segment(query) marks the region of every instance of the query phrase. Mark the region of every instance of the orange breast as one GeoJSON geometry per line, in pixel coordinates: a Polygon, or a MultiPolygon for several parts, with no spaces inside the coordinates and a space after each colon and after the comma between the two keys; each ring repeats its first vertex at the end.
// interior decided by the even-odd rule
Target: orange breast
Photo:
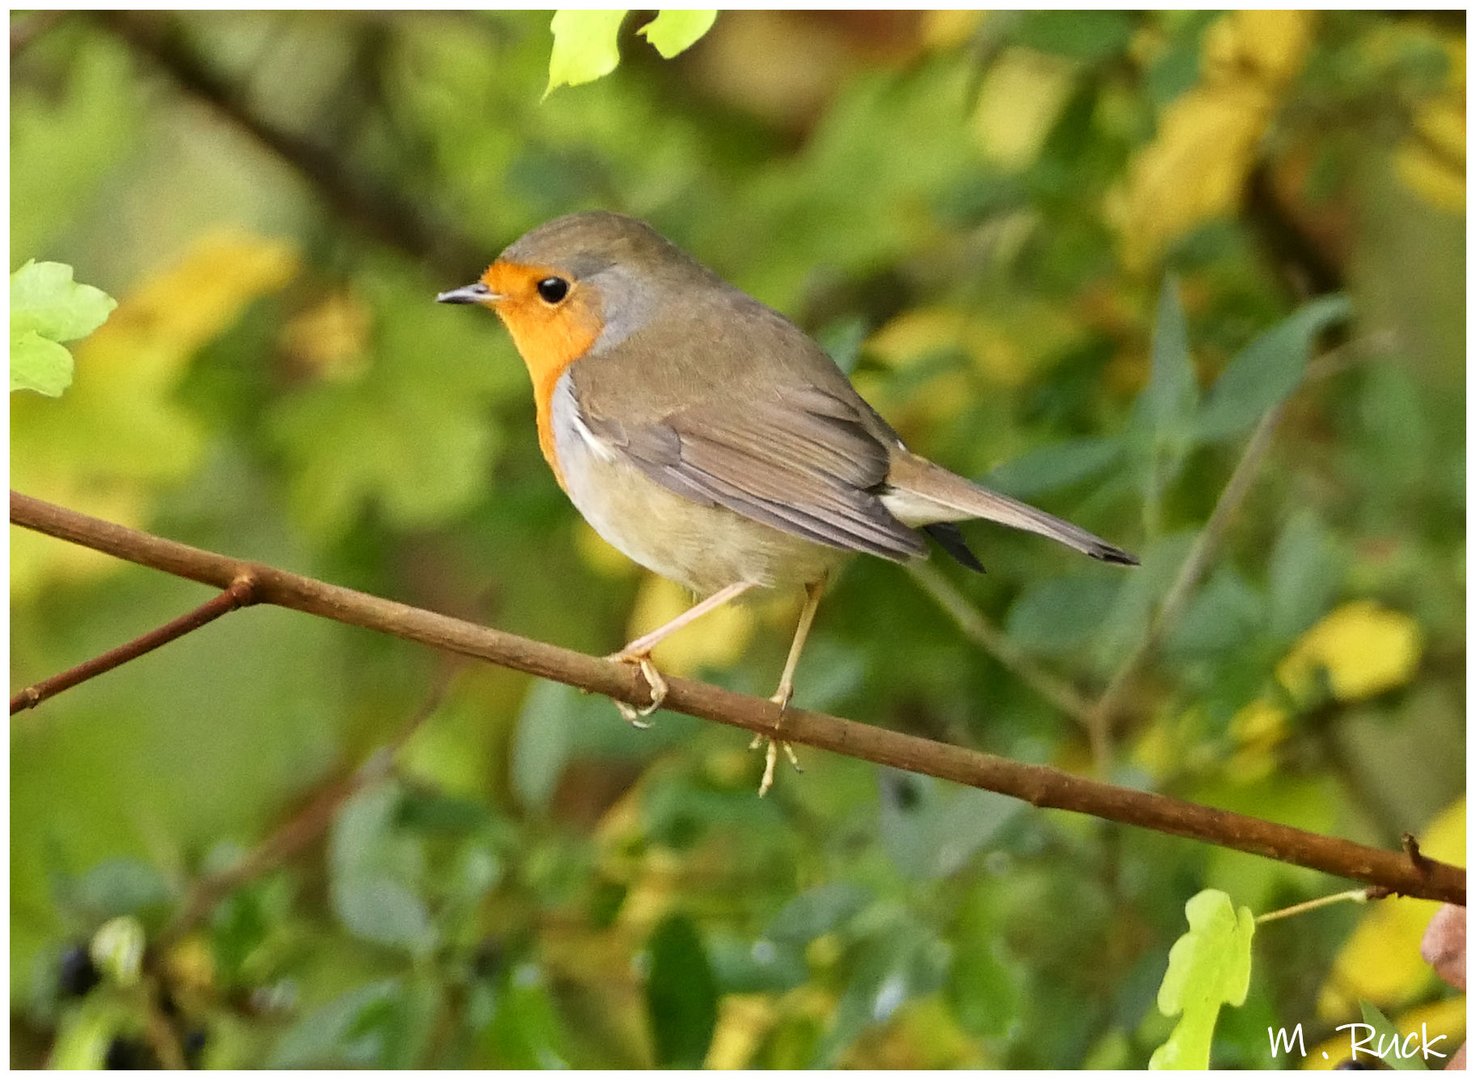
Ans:
{"type": "Polygon", "coordinates": [[[495,292],[508,298],[496,303],[495,309],[507,327],[531,377],[535,400],[539,446],[561,487],[565,486],[555,450],[555,438],[551,416],[551,399],[557,382],[568,366],[586,354],[600,333],[601,320],[593,300],[577,291],[555,308],[538,299],[533,284],[552,273],[548,269],[496,262],[482,279],[495,292]]]}

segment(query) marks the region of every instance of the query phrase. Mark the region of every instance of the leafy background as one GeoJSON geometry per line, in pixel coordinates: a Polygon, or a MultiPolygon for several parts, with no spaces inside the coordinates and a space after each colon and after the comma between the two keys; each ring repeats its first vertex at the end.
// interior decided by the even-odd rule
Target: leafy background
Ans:
{"type": "MultiPolygon", "coordinates": [[[[526,228],[581,207],[633,212],[813,332],[917,450],[1088,525],[1145,557],[1130,575],[986,525],[971,529],[988,575],[856,561],[833,590],[800,673],[798,704],[1390,846],[1408,829],[1434,854],[1464,861],[1464,20],[1456,13],[724,13],[696,47],[666,62],[625,21],[618,70],[599,81],[549,92],[549,13],[50,14],[12,16],[12,259],[65,262],[120,304],[76,352],[76,383],[58,400],[21,391],[11,403],[12,484],[25,492],[192,542],[589,651],[605,653],[681,605],[681,594],[614,555],[578,519],[537,458],[526,378],[505,334],[482,312],[433,306],[526,228]],[[1123,720],[1096,753],[1070,706],[1095,700],[1134,654],[1266,410],[1291,393],[1203,579],[1121,697],[1123,720]]],[[[1190,897],[1208,884],[1257,914],[1347,887],[1322,875],[809,752],[762,802],[742,734],[666,713],[637,733],[606,702],[484,666],[457,669],[409,644],[271,609],[238,614],[14,719],[11,740],[11,1051],[14,1063],[359,1066],[1142,1067],[1173,1025],[1153,1004],[1190,897]]],[[[1331,907],[1261,929],[1246,1004],[1220,1014],[1215,1064],[1271,1066],[1265,1027],[1304,1023],[1313,1065],[1316,1041],[1370,1005],[1459,1039],[1464,1007],[1417,956],[1431,903],[1331,907]]],[[[198,587],[12,529],[12,684],[23,687],[203,601],[198,587]]],[[[657,657],[670,670],[768,694],[798,602],[786,597],[701,623],[657,657]]]]}

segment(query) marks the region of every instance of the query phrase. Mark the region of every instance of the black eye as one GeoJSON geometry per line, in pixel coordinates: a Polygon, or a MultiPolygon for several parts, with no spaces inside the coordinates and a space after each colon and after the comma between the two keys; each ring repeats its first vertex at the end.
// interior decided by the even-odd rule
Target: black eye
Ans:
{"type": "Polygon", "coordinates": [[[563,300],[568,292],[569,284],[565,279],[558,277],[549,277],[540,281],[536,286],[539,296],[546,302],[550,304],[556,304],[563,300]]]}

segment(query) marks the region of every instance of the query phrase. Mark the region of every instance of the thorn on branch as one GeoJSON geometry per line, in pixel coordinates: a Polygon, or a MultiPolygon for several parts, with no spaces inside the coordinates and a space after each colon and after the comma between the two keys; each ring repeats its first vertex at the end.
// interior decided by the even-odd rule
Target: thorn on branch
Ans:
{"type": "Polygon", "coordinates": [[[1428,872],[1429,860],[1424,856],[1416,839],[1410,832],[1403,832],[1401,836],[1401,843],[1408,858],[1415,870],[1423,876],[1428,872]]]}

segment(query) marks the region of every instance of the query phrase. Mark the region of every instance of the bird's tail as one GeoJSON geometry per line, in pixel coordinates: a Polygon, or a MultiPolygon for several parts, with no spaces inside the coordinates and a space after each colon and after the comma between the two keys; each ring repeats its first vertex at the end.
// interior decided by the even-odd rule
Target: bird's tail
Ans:
{"type": "Polygon", "coordinates": [[[1069,522],[1012,498],[986,489],[931,462],[905,451],[895,454],[887,480],[888,490],[882,496],[883,503],[897,518],[912,526],[979,518],[992,521],[1050,538],[1092,557],[1111,563],[1139,565],[1136,557],[1069,522]]]}

